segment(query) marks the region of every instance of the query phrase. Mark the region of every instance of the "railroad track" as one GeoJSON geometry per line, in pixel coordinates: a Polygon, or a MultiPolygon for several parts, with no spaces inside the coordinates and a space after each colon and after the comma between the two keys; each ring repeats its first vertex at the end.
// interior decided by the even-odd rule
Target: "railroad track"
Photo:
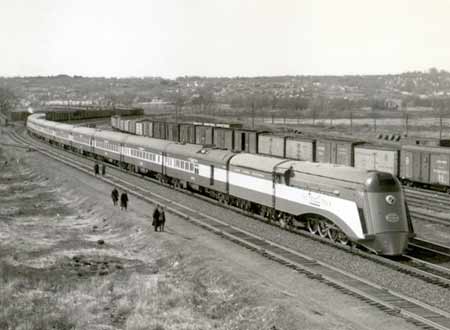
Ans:
{"type": "MultiPolygon", "coordinates": [[[[173,201],[161,195],[156,194],[129,180],[130,174],[117,171],[111,176],[112,171],[105,177],[98,178],[129,192],[134,195],[150,203],[165,205],[168,211],[181,217],[190,222],[253,251],[313,279],[335,288],[340,291],[358,298],[390,314],[399,315],[412,322],[427,329],[450,329],[450,314],[414,299],[386,289],[349,273],[320,261],[311,258],[297,251],[264,239],[215,217],[197,211],[187,206],[173,201]]],[[[46,150],[50,148],[47,144],[47,148],[36,147],[35,150],[88,174],[92,176],[92,161],[81,161],[69,156],[60,149],[46,150]]],[[[446,288],[450,287],[450,280],[422,270],[412,268],[406,271],[432,283],[446,288]]],[[[403,268],[399,263],[375,256],[371,256],[378,259],[378,263],[385,259],[385,264],[390,264],[397,269],[403,268]]],[[[34,142],[14,134],[10,136],[18,143],[30,144],[34,142]]],[[[363,252],[355,252],[360,255],[363,252]]]]}
{"type": "Polygon", "coordinates": [[[409,206],[413,208],[411,211],[411,215],[415,218],[432,222],[438,223],[443,225],[450,226],[450,197],[448,194],[432,191],[432,192],[424,189],[410,188],[404,188],[406,198],[409,206]],[[423,210],[430,210],[431,212],[423,212],[423,210]]]}
{"type": "Polygon", "coordinates": [[[409,243],[409,247],[412,248],[417,251],[423,253],[433,256],[438,256],[450,259],[450,247],[445,246],[426,240],[417,238],[413,238],[409,243]]]}

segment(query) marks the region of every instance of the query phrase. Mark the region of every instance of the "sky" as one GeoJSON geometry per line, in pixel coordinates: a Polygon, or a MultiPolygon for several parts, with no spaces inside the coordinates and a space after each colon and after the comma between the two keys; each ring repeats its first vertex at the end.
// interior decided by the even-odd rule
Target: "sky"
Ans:
{"type": "Polygon", "coordinates": [[[87,76],[130,77],[159,76],[169,78],[187,75],[214,76],[330,75],[399,73],[418,70],[423,71],[433,67],[450,71],[450,0],[195,0],[0,0],[0,76],[22,76],[66,74],[87,76]]]}

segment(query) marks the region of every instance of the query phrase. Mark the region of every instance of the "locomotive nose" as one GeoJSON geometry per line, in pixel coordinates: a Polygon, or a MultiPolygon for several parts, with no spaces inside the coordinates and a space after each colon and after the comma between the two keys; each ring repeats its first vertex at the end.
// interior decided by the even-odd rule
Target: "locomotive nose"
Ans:
{"type": "Polygon", "coordinates": [[[373,240],[369,243],[375,251],[381,251],[380,253],[384,255],[401,255],[407,247],[410,235],[410,229],[408,223],[408,217],[404,195],[399,182],[395,177],[388,173],[378,172],[372,172],[366,181],[367,194],[372,233],[373,240]]]}
{"type": "Polygon", "coordinates": [[[375,251],[381,251],[380,254],[388,256],[393,256],[402,255],[406,249],[408,245],[409,239],[409,232],[385,232],[383,233],[377,233],[373,242],[373,247],[375,251]]]}

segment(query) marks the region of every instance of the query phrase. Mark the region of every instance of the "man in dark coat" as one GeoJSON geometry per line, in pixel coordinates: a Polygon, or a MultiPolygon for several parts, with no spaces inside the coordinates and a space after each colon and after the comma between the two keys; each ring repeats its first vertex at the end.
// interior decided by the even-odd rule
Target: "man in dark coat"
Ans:
{"type": "Polygon", "coordinates": [[[284,176],[285,180],[285,184],[288,185],[290,184],[290,178],[294,176],[294,171],[292,166],[290,166],[290,168],[285,171],[284,176]]]}
{"type": "Polygon", "coordinates": [[[160,231],[164,231],[165,219],[165,212],[163,207],[160,207],[159,210],[159,216],[158,223],[160,230],[160,231]]]}
{"type": "Polygon", "coordinates": [[[119,198],[119,193],[117,189],[115,188],[114,188],[111,193],[111,197],[113,202],[113,205],[116,206],[119,198]]]}
{"type": "Polygon", "coordinates": [[[120,199],[121,209],[122,210],[127,210],[128,197],[126,192],[123,192],[121,195],[120,199]]]}
{"type": "Polygon", "coordinates": [[[104,164],[102,164],[102,175],[103,177],[106,173],[106,165],[104,164]]]}
{"type": "Polygon", "coordinates": [[[99,174],[99,167],[98,163],[95,163],[94,168],[94,174],[97,175],[99,174]]]}
{"type": "Polygon", "coordinates": [[[159,224],[159,206],[158,206],[156,207],[155,208],[155,209],[153,213],[153,217],[152,226],[154,226],[154,231],[157,231],[159,224]]]}

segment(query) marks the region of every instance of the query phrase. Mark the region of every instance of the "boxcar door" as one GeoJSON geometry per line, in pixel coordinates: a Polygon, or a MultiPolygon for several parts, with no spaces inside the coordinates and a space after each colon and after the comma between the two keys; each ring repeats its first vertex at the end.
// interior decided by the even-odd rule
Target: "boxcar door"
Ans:
{"type": "Polygon", "coordinates": [[[402,151],[401,155],[402,159],[401,164],[401,176],[407,179],[412,179],[413,173],[413,153],[409,151],[402,151]]]}
{"type": "Polygon", "coordinates": [[[421,161],[420,174],[420,178],[421,182],[424,182],[429,183],[430,181],[430,153],[421,153],[421,161]]]}
{"type": "Polygon", "coordinates": [[[412,166],[412,178],[414,181],[418,181],[421,182],[421,169],[420,171],[421,165],[421,153],[416,151],[412,152],[412,161],[413,159],[412,166]]]}

